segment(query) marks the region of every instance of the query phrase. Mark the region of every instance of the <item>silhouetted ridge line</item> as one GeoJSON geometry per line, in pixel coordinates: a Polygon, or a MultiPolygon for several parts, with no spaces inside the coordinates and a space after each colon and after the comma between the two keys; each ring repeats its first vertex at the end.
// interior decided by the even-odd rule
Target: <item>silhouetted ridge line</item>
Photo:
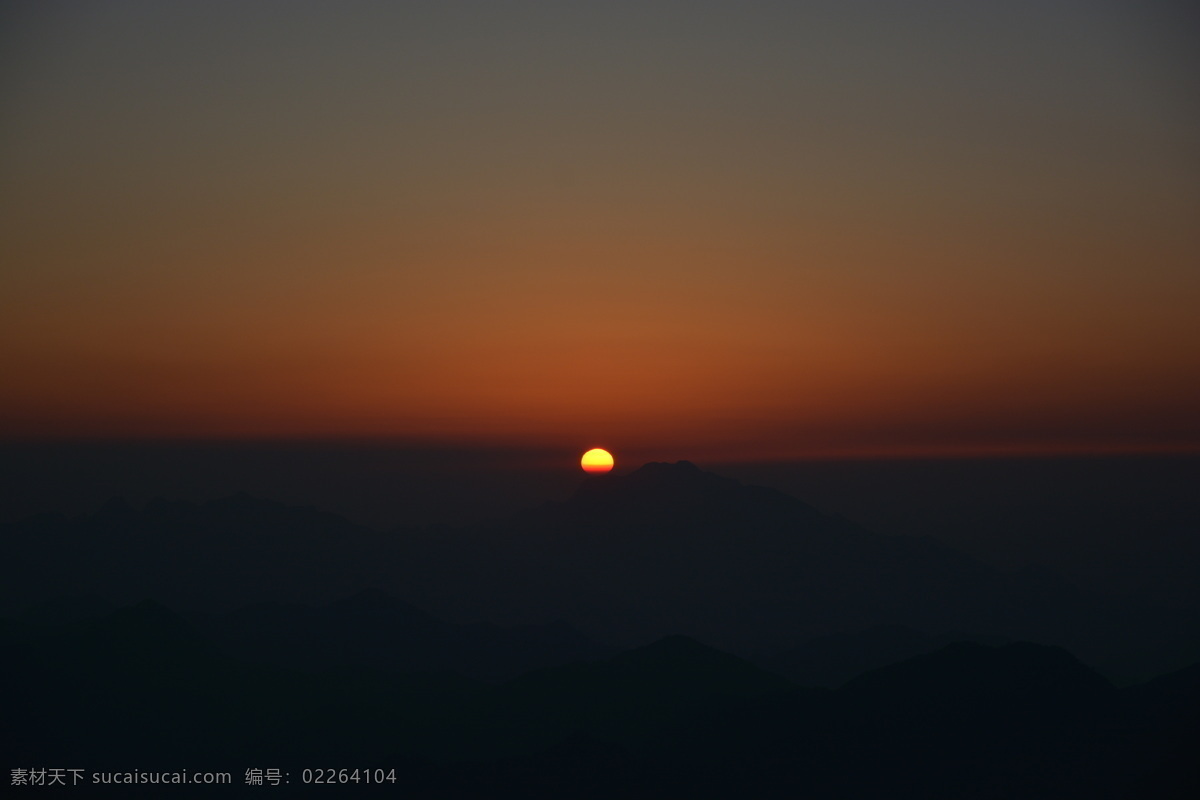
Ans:
{"type": "Polygon", "coordinates": [[[703,470],[687,460],[673,463],[649,462],[628,475],[605,474],[587,477],[565,505],[569,512],[594,516],[662,520],[670,517],[707,519],[726,523],[785,518],[810,522],[826,518],[818,511],[794,497],[770,488],[743,484],[736,480],[703,470]]]}
{"type": "Polygon", "coordinates": [[[627,493],[662,493],[673,494],[681,492],[690,493],[700,491],[733,491],[742,485],[736,480],[705,471],[687,460],[673,463],[659,462],[648,462],[630,474],[623,475],[612,473],[589,476],[577,490],[576,497],[611,496],[627,493]]]}
{"type": "MultiPolygon", "coordinates": [[[[1066,583],[1041,574],[1005,573],[929,538],[878,535],[783,493],[709,473],[690,462],[649,463],[627,475],[591,476],[568,499],[491,522],[465,527],[375,532],[319,510],[240,495],[199,504],[154,500],[138,511],[118,506],[78,519],[44,518],[4,525],[0,545],[0,612],[18,615],[54,598],[91,594],[121,606],[149,596],[181,610],[229,610],[257,603],[329,605],[373,585],[451,625],[487,624],[530,632],[532,651],[570,653],[570,633],[556,643],[542,626],[564,619],[587,640],[627,647],[672,633],[686,634],[795,676],[817,673],[765,658],[817,637],[885,625],[929,632],[937,646],[948,632],[964,631],[986,641],[1026,639],[1059,644],[1108,669],[1104,659],[1135,644],[1151,663],[1164,657],[1153,649],[1158,630],[1167,632],[1170,668],[1188,662],[1178,654],[1196,623],[1184,617],[1159,617],[1154,609],[1114,617],[1110,609],[1066,583]]],[[[864,654],[825,674],[832,685],[867,668],[932,647],[904,640],[866,645],[864,654]]],[[[415,664],[410,655],[385,653],[377,649],[380,664],[415,664]]],[[[373,614],[388,615],[385,597],[359,598],[373,614]]],[[[464,664],[468,654],[459,648],[445,657],[464,664]]],[[[87,616],[87,609],[58,613],[60,618],[87,616]]]]}
{"type": "MultiPolygon", "coordinates": [[[[1141,687],[1114,689],[1063,649],[1023,642],[997,647],[961,643],[863,675],[838,691],[809,691],[688,636],[672,635],[614,656],[535,669],[503,683],[488,686],[446,673],[382,674],[360,661],[311,674],[228,657],[201,635],[188,642],[169,634],[184,621],[155,602],[143,602],[104,617],[49,630],[0,624],[0,657],[12,673],[0,742],[14,758],[31,762],[49,753],[117,769],[132,751],[147,765],[170,770],[185,756],[194,763],[234,761],[252,751],[295,770],[318,758],[361,758],[397,765],[397,790],[414,797],[791,797],[824,798],[869,797],[1193,797],[1180,784],[1196,777],[1194,753],[1200,741],[1200,667],[1189,668],[1141,687]],[[428,786],[465,786],[464,792],[429,792],[428,786]]],[[[313,648],[335,644],[337,628],[319,633],[325,609],[300,609],[309,620],[295,631],[313,648]]],[[[390,602],[376,591],[346,599],[369,608],[390,602]]]]}
{"type": "Polygon", "coordinates": [[[369,589],[322,606],[275,603],[254,604],[223,615],[200,615],[198,623],[208,636],[229,653],[278,666],[314,671],[337,667],[367,667],[394,673],[404,673],[449,670],[478,679],[505,680],[535,668],[610,655],[612,649],[589,639],[567,623],[561,621],[541,626],[502,628],[484,623],[461,625],[443,621],[379,589],[369,589]]]}
{"type": "Polygon", "coordinates": [[[687,636],[671,635],[640,648],[623,652],[609,661],[613,668],[640,674],[647,677],[660,676],[672,691],[712,692],[734,696],[748,696],[791,688],[791,683],[784,678],[764,670],[748,661],[687,636]]]}
{"type": "Polygon", "coordinates": [[[896,702],[905,707],[921,704],[969,702],[1010,709],[1033,703],[1045,708],[1096,702],[1097,698],[1111,694],[1115,690],[1108,681],[1062,648],[1022,642],[993,647],[972,642],[955,642],[942,649],[869,672],[848,682],[841,691],[874,702],[896,702]]]}

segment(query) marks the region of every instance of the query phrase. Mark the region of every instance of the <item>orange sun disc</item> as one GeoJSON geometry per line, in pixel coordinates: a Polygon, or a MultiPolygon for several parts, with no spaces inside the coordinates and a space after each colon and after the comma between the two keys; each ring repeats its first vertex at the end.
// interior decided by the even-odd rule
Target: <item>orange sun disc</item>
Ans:
{"type": "Polygon", "coordinates": [[[596,448],[590,450],[583,454],[580,462],[583,469],[589,473],[604,473],[608,472],[613,468],[614,462],[612,455],[604,449],[596,448]]]}

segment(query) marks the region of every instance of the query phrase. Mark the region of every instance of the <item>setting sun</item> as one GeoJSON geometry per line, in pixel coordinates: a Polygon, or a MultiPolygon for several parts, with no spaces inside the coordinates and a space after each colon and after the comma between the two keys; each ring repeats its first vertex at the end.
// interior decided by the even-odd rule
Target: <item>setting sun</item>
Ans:
{"type": "Polygon", "coordinates": [[[614,462],[612,455],[608,451],[598,448],[590,450],[583,454],[580,462],[583,469],[589,473],[604,473],[608,472],[613,468],[614,462]]]}

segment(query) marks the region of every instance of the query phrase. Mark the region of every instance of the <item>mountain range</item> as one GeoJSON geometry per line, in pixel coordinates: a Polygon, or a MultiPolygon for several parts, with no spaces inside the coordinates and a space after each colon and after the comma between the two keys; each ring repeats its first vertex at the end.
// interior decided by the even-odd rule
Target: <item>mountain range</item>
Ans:
{"type": "MultiPolygon", "coordinates": [[[[0,526],[0,614],[50,614],[87,596],[103,610],[149,597],[190,614],[239,612],[246,632],[269,621],[273,607],[323,607],[372,588],[448,623],[546,632],[553,626],[603,647],[628,649],[673,634],[688,635],[800,677],[832,685],[861,670],[962,638],[994,643],[1023,639],[1065,647],[1118,679],[1145,678],[1200,659],[1200,612],[1129,604],[1089,593],[1046,571],[1001,570],[926,537],[879,535],[769,488],[745,485],[682,462],[649,464],[629,474],[589,476],[569,498],[478,525],[370,530],[329,513],[240,495],[204,503],[157,500],[137,510],[116,499],[94,514],[73,518],[45,515],[0,526]],[[807,667],[816,642],[841,642],[825,658],[831,664],[880,631],[911,631],[916,638],[905,646],[881,640],[827,675],[807,667]],[[808,653],[790,668],[788,653],[808,653]]],[[[507,668],[496,655],[494,677],[521,669],[520,657],[507,668]]],[[[303,623],[336,627],[329,610],[303,623]]],[[[367,661],[383,663],[404,655],[375,652],[367,661]]],[[[237,639],[233,618],[223,635],[237,639]]],[[[321,656],[296,654],[292,658],[321,661],[321,656]]]]}
{"type": "MultiPolygon", "coordinates": [[[[151,601],[59,625],[2,622],[0,655],[7,668],[3,749],[12,765],[72,766],[89,770],[231,769],[238,785],[246,768],[278,768],[292,778],[278,796],[320,796],[334,787],[303,785],[303,769],[318,767],[378,767],[396,771],[393,789],[409,797],[785,797],[1191,797],[1200,784],[1194,753],[1200,742],[1200,667],[1189,668],[1138,686],[1118,688],[1060,648],[1021,642],[998,646],[960,642],[859,675],[835,690],[806,687],[688,637],[673,635],[629,651],[532,670],[511,679],[485,682],[442,669],[421,671],[344,663],[302,670],[235,656],[192,621],[151,601]]],[[[388,599],[374,595],[351,600],[353,606],[387,607],[388,599]]],[[[124,788],[95,796],[157,796],[124,788]]],[[[328,647],[315,630],[312,648],[328,647]]]]}
{"type": "MultiPolygon", "coordinates": [[[[275,796],[330,796],[331,786],[304,783],[307,768],[385,768],[403,796],[424,798],[725,797],[1192,797],[1200,786],[1194,755],[1200,742],[1200,659],[1196,619],[1152,607],[1118,607],[1049,573],[1000,570],[924,536],[882,536],[769,488],[746,485],[680,462],[587,478],[569,498],[481,524],[369,530],[330,513],[240,495],[204,503],[157,500],[139,509],[115,499],[92,515],[32,517],[0,527],[0,659],[6,668],[2,748],[15,768],[229,770],[240,787],[247,768],[278,768],[288,777],[275,796]]],[[[91,789],[94,796],[138,796],[125,786],[91,789]]]]}

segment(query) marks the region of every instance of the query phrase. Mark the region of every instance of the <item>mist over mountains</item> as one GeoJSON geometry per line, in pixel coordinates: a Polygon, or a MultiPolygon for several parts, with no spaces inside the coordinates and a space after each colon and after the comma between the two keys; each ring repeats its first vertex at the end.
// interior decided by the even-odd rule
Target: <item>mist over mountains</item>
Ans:
{"type": "Polygon", "coordinates": [[[415,797],[687,796],[873,796],[1124,797],[1152,786],[1156,796],[1184,796],[1197,777],[1187,754],[1200,739],[1196,613],[1186,607],[1124,606],[1047,572],[996,568],[929,537],[880,535],[773,489],[743,484],[682,462],[652,463],[626,475],[589,476],[570,497],[480,524],[371,530],[328,512],[239,495],[202,503],[155,500],[138,509],[117,499],[84,516],[40,515],[0,526],[3,657],[11,672],[5,749],[23,762],[65,757],[97,764],[170,764],[181,753],[219,765],[258,759],[298,767],[365,759],[399,766],[404,790],[415,797]]]}
{"type": "MultiPolygon", "coordinates": [[[[411,665],[292,668],[236,657],[206,630],[155,603],[145,602],[107,614],[57,626],[3,622],[0,655],[9,669],[3,748],[13,763],[39,765],[49,759],[91,769],[178,769],[182,761],[194,768],[243,770],[252,766],[281,768],[293,778],[279,796],[314,796],[333,787],[303,785],[299,775],[314,764],[386,767],[398,775],[391,788],[420,798],[754,796],[865,797],[1188,797],[1200,784],[1193,754],[1200,739],[1200,675],[1195,667],[1120,690],[1062,649],[1021,642],[998,647],[961,642],[863,674],[835,690],[807,688],[690,638],[676,635],[615,655],[536,669],[505,681],[480,681],[443,669],[411,671],[411,665]]],[[[144,787],[86,787],[93,796],[160,796],[144,787]]],[[[390,601],[371,594],[350,603],[377,609],[390,601]]],[[[421,636],[396,629],[395,638],[416,645],[421,636]]],[[[334,644],[314,636],[314,650],[334,644]]]]}
{"type": "Polygon", "coordinates": [[[950,633],[1003,640],[1029,639],[1062,646],[1118,676],[1150,676],[1197,659],[1198,609],[1130,606],[1079,588],[1047,571],[998,569],[926,537],[881,536],[775,490],[747,485],[681,463],[651,463],[627,475],[589,476],[569,498],[477,525],[374,531],[313,508],[293,507],[242,495],[202,503],[156,500],[137,510],[115,499],[93,514],[75,518],[43,515],[3,526],[4,560],[0,606],[8,613],[26,613],[34,603],[91,595],[118,606],[150,598],[184,611],[228,611],[251,604],[274,603],[324,605],[373,587],[447,622],[537,627],[565,621],[593,640],[620,647],[636,646],[666,635],[683,634],[747,656],[794,650],[810,639],[892,626],[936,636],[950,633]]]}

